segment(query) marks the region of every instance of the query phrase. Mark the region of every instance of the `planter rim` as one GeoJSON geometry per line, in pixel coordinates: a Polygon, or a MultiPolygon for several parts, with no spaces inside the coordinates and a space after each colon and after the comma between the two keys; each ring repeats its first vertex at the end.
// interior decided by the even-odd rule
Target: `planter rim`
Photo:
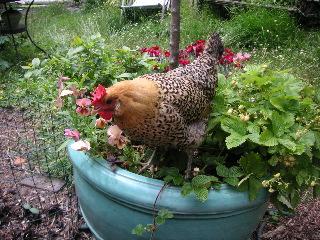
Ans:
{"type": "MultiPolygon", "coordinates": [[[[114,200],[130,207],[145,211],[151,211],[155,200],[160,190],[165,183],[161,180],[149,178],[138,174],[133,173],[116,166],[112,166],[106,159],[91,157],[86,153],[73,150],[70,143],[67,147],[67,152],[69,157],[72,162],[75,169],[80,176],[92,186],[114,200]]],[[[261,190],[256,199],[251,202],[248,198],[248,193],[236,191],[234,188],[226,184],[222,184],[219,190],[213,189],[209,190],[209,196],[207,201],[203,203],[196,199],[194,195],[190,195],[186,197],[181,196],[181,187],[168,186],[164,189],[157,203],[157,209],[166,208],[172,211],[176,214],[188,214],[213,215],[230,213],[230,215],[237,214],[242,211],[249,211],[260,206],[263,203],[267,201],[268,195],[265,189],[261,190]],[[190,210],[190,203],[192,207],[190,210]]]]}

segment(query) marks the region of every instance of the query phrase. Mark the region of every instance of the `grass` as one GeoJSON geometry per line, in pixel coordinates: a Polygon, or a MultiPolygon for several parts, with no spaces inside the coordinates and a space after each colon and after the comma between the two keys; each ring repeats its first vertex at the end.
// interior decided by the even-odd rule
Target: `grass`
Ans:
{"type": "MultiPolygon", "coordinates": [[[[183,1],[182,8],[181,37],[181,46],[185,46],[197,39],[206,38],[212,31],[219,31],[222,35],[226,46],[239,50],[254,51],[254,61],[258,63],[267,62],[278,68],[286,68],[291,69],[301,77],[315,83],[320,81],[317,71],[320,55],[320,51],[317,47],[320,37],[319,31],[313,30],[309,31],[299,28],[292,17],[288,13],[281,11],[271,11],[267,9],[249,9],[248,11],[234,10],[232,20],[224,21],[219,19],[208,10],[198,11],[189,7],[187,3],[183,1]]],[[[169,47],[169,31],[170,15],[166,16],[164,20],[160,20],[160,16],[156,15],[152,17],[139,19],[140,21],[133,23],[121,19],[119,8],[108,5],[92,8],[91,10],[71,11],[61,4],[55,4],[45,8],[36,9],[31,13],[29,21],[29,29],[34,40],[43,48],[50,53],[54,53],[59,49],[69,48],[72,39],[76,36],[86,38],[99,32],[106,39],[111,48],[118,48],[125,45],[132,48],[157,44],[165,48],[169,47]]],[[[29,60],[36,56],[40,55],[26,39],[20,39],[20,50],[23,61],[29,60]]],[[[12,49],[6,48],[3,55],[10,61],[14,61],[14,55],[12,49]]],[[[0,82],[8,77],[7,73],[4,78],[0,76],[0,82]]],[[[20,69],[13,68],[14,73],[20,69]]],[[[9,79],[12,74],[9,72],[9,79]]]]}

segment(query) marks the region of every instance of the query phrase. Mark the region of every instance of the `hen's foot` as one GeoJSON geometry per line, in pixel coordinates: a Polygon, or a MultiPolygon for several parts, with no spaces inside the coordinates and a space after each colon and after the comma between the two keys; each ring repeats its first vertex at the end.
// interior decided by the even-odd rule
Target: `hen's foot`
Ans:
{"type": "Polygon", "coordinates": [[[146,163],[142,163],[142,167],[143,166],[139,171],[138,174],[139,174],[143,173],[146,169],[150,169],[150,171],[153,175],[154,174],[154,170],[155,158],[156,150],[154,150],[151,156],[147,162],[146,163]]]}

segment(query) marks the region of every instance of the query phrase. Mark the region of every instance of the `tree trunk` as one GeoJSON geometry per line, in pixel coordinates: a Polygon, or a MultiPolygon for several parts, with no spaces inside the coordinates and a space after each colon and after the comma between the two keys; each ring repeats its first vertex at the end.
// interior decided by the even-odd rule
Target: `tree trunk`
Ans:
{"type": "Polygon", "coordinates": [[[171,54],[170,61],[170,65],[171,69],[178,67],[179,63],[178,62],[179,52],[180,32],[180,0],[172,0],[171,5],[171,20],[170,39],[170,50],[171,54]]]}

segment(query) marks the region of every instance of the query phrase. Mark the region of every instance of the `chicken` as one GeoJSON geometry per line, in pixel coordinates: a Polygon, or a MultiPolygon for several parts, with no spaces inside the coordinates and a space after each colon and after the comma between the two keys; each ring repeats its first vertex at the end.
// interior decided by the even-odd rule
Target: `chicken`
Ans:
{"type": "MultiPolygon", "coordinates": [[[[204,139],[209,115],[211,108],[211,104],[217,84],[217,67],[218,61],[224,50],[222,42],[218,34],[214,33],[209,39],[204,50],[203,54],[190,64],[184,67],[179,67],[166,73],[158,73],[145,75],[132,80],[122,81],[106,89],[106,93],[103,98],[102,102],[97,108],[101,114],[110,115],[112,114],[113,120],[124,132],[128,136],[130,140],[142,142],[144,144],[161,152],[168,148],[175,148],[185,151],[188,156],[188,160],[186,176],[190,176],[192,160],[195,151],[204,139]]],[[[148,163],[152,163],[153,157],[156,153],[154,152],[151,159],[148,163]]]]}

